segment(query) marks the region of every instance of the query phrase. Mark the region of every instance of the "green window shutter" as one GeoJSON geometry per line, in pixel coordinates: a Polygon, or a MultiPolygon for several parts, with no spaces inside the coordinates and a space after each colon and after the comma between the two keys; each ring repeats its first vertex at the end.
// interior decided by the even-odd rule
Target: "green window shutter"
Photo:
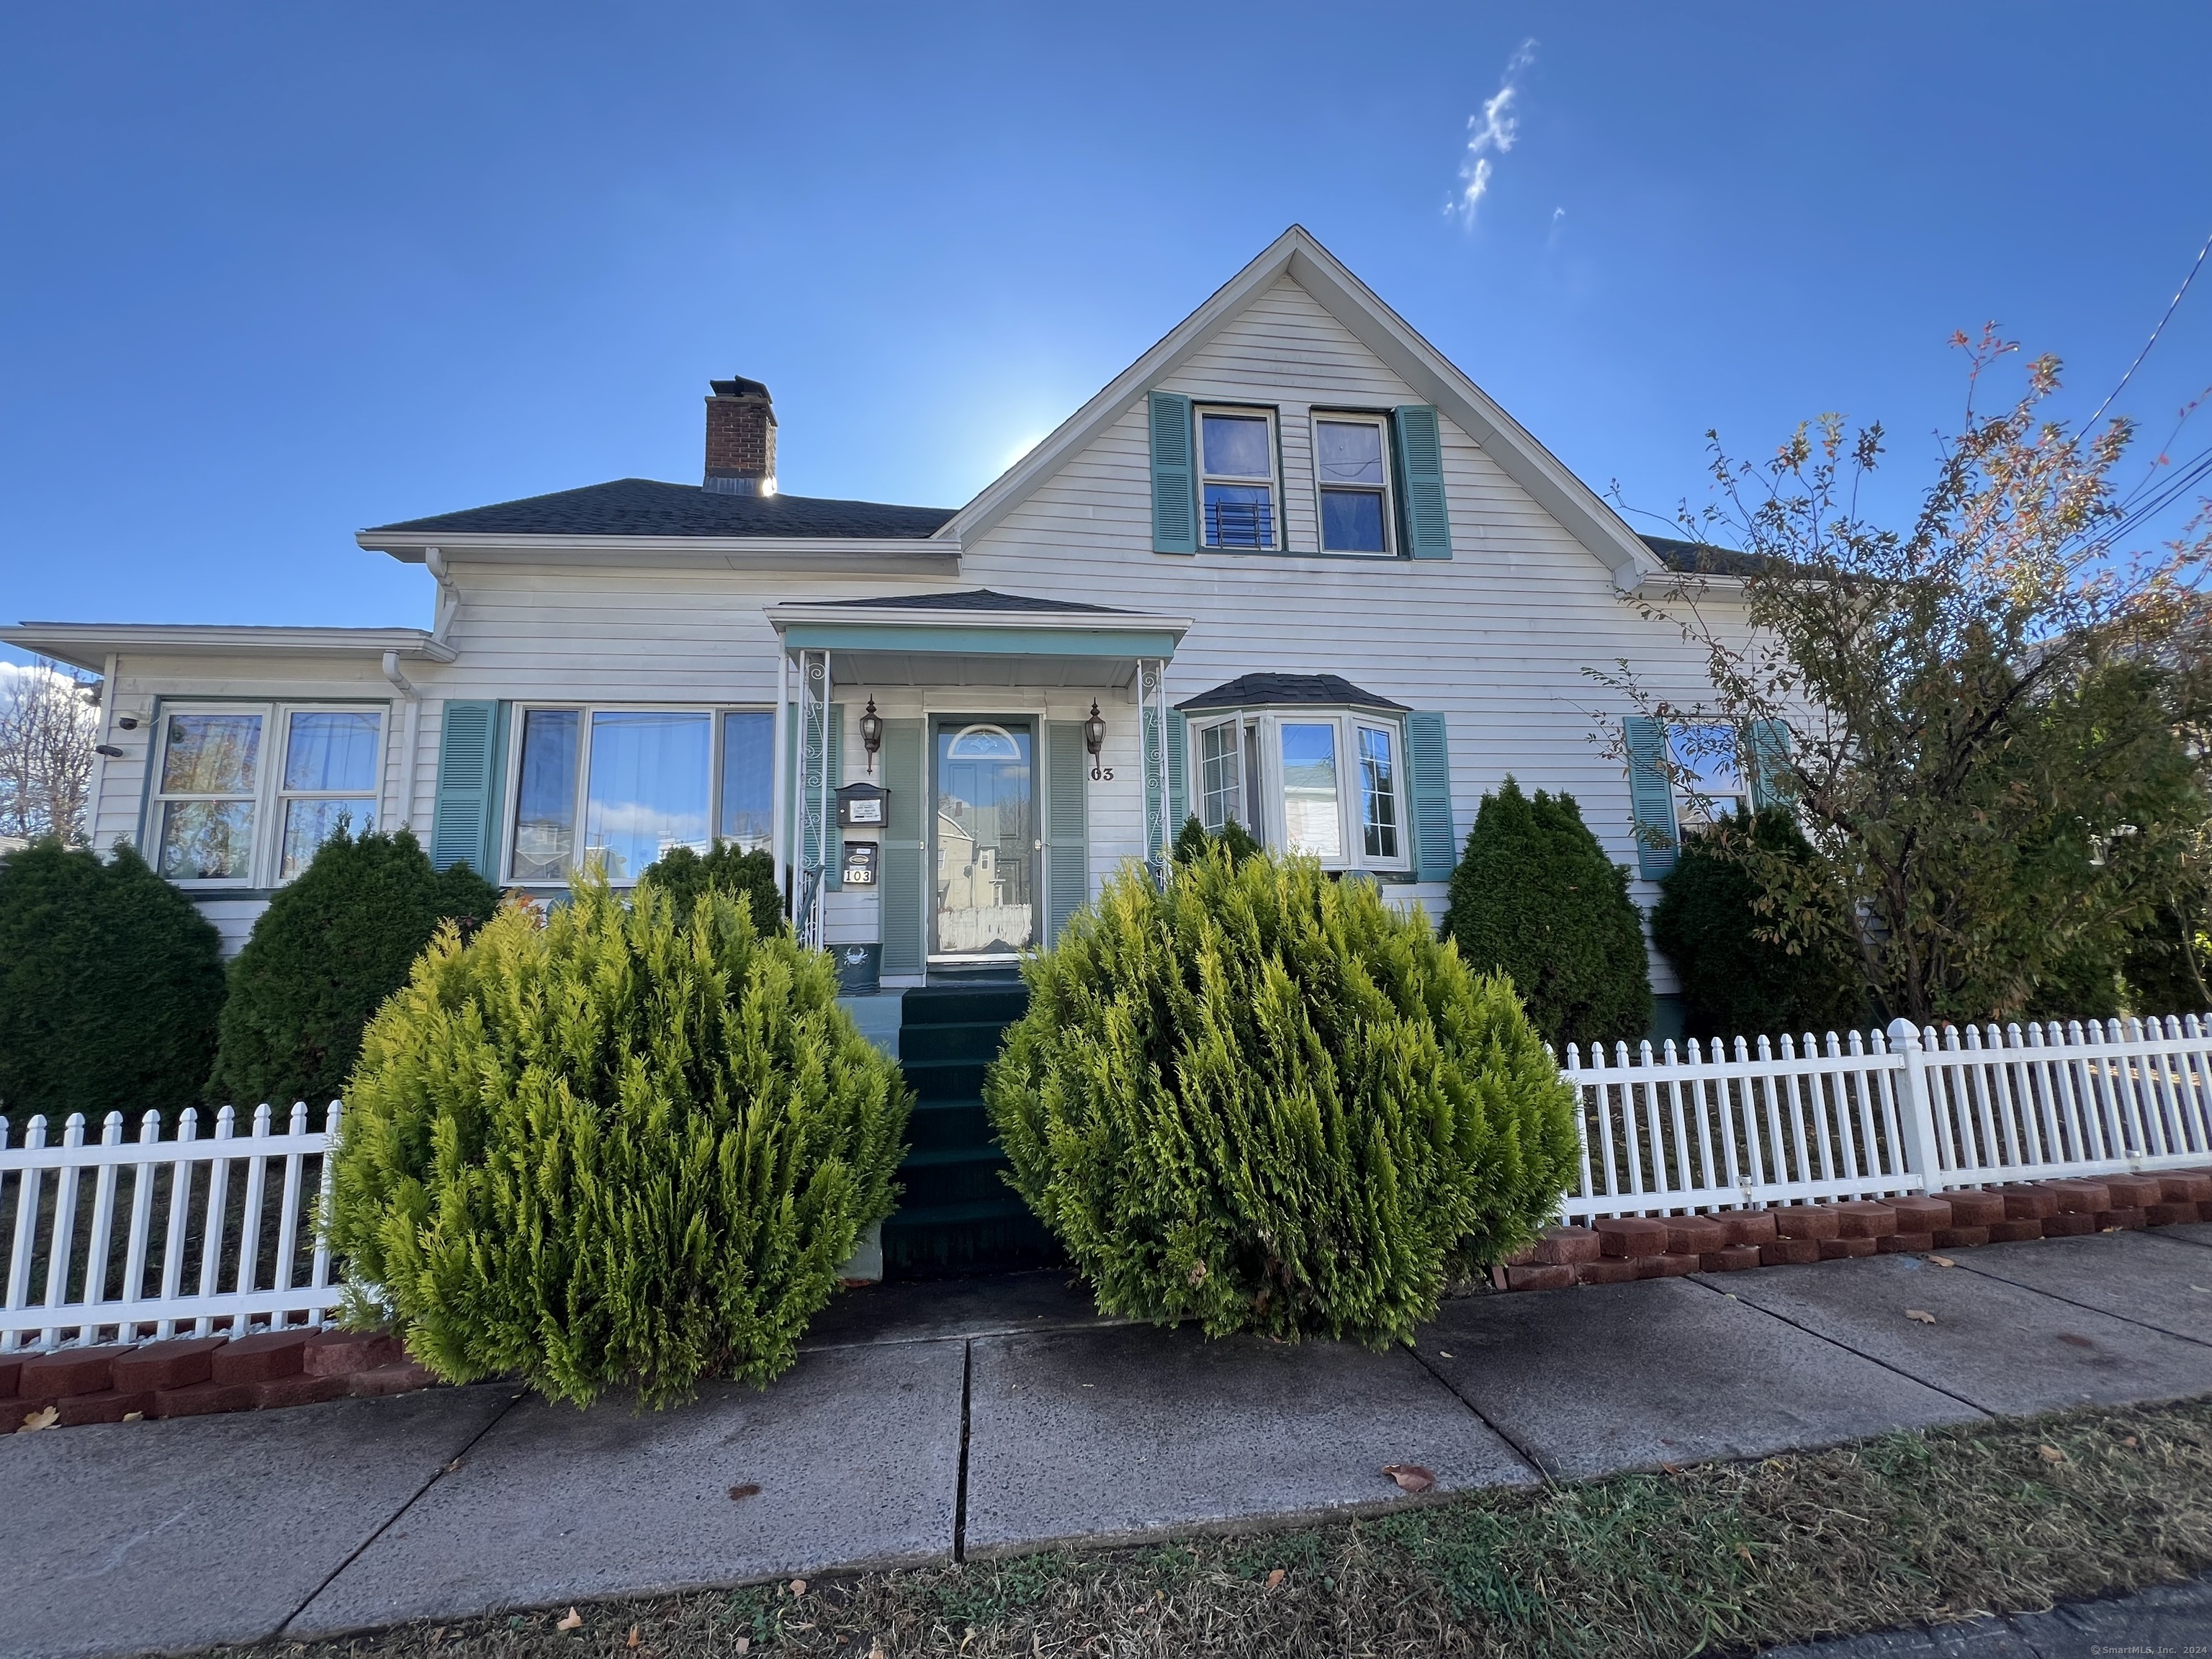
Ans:
{"type": "Polygon", "coordinates": [[[1148,394],[1154,544],[1156,552],[1194,555],[1197,550],[1197,513],[1191,399],[1180,394],[1157,392],[1148,394]]]}
{"type": "Polygon", "coordinates": [[[887,799],[878,884],[881,971],[889,975],[918,975],[926,972],[925,915],[926,823],[924,793],[924,721],[919,719],[885,720],[878,759],[887,799]]]}
{"type": "Polygon", "coordinates": [[[1786,775],[1790,752],[1790,734],[1786,723],[1779,720],[1762,720],[1751,722],[1747,732],[1746,766],[1753,810],[1759,810],[1785,801],[1789,796],[1786,775]]]}
{"type": "Polygon", "coordinates": [[[1167,713],[1168,840],[1171,846],[1189,813],[1188,780],[1188,722],[1186,714],[1172,709],[1167,713]]]}
{"type": "Polygon", "coordinates": [[[1664,724],[1653,717],[1629,716],[1623,721],[1625,744],[1629,754],[1632,811],[1638,834],[1639,872],[1644,879],[1656,880],[1674,869],[1677,855],[1678,831],[1666,761],[1667,734],[1664,724]]]}
{"type": "Polygon", "coordinates": [[[1394,446],[1401,501],[1401,527],[1405,552],[1416,559],[1449,559],[1452,552],[1442,463],[1439,418],[1433,405],[1401,405],[1392,411],[1396,441],[1394,446]]]}
{"type": "Polygon", "coordinates": [[[489,878],[496,880],[493,862],[495,767],[501,708],[495,701],[448,700],[445,702],[430,848],[432,862],[441,871],[465,862],[489,878]]]}
{"type": "Polygon", "coordinates": [[[1424,883],[1449,881],[1455,865],[1458,849],[1455,833],[1445,714],[1438,711],[1412,711],[1405,717],[1412,836],[1417,878],[1424,883]]]}
{"type": "Polygon", "coordinates": [[[1067,919],[1087,901],[1087,839],[1086,757],[1081,722],[1048,722],[1046,726],[1048,868],[1045,945],[1055,943],[1067,919]]]}

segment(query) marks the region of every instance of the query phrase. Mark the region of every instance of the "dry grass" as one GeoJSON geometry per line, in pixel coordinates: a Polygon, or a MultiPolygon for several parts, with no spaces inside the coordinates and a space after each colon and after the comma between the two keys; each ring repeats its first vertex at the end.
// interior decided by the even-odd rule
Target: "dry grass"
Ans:
{"type": "Polygon", "coordinates": [[[813,1583],[798,1598],[776,1586],[585,1607],[580,1629],[559,1631],[560,1609],[399,1629],[350,1642],[260,1650],[314,1659],[724,1659],[725,1656],[1680,1656],[2005,1611],[2186,1577],[2212,1566],[2212,1401],[1887,1437],[1838,1450],[1463,1499],[1366,1522],[1133,1550],[1041,1555],[813,1583]]]}

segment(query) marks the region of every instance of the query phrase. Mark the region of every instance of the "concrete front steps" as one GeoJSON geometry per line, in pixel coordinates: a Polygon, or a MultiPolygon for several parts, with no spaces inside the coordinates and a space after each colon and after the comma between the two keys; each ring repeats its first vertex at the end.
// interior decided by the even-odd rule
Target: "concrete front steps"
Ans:
{"type": "Polygon", "coordinates": [[[904,1190],[901,1207],[883,1225],[884,1276],[892,1279],[921,1279],[1040,1267],[1060,1259],[1047,1233],[1000,1177],[1007,1163],[992,1132],[981,1093],[985,1070],[998,1051],[1005,1028],[1024,1012],[1028,991],[1018,981],[988,979],[910,990],[903,996],[899,1046],[902,1067],[917,1097],[908,1128],[909,1152],[898,1174],[904,1190]]]}

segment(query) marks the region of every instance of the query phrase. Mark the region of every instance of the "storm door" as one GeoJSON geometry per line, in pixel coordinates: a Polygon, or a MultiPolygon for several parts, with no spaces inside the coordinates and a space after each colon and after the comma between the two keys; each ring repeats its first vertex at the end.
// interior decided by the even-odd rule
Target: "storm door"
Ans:
{"type": "Polygon", "coordinates": [[[1036,880],[1039,831],[1036,810],[1033,724],[1026,720],[975,720],[944,718],[933,722],[933,767],[936,808],[933,823],[932,960],[1006,960],[1036,938],[1036,880]]]}

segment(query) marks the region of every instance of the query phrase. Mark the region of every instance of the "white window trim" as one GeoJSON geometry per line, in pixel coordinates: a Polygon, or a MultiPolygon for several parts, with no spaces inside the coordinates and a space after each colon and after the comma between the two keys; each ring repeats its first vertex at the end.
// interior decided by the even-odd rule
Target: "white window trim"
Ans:
{"type": "Polygon", "coordinates": [[[1413,869],[1407,787],[1404,720],[1401,714],[1334,706],[1313,708],[1285,704],[1252,709],[1210,711],[1189,718],[1189,760],[1193,811],[1204,823],[1203,732],[1227,726],[1237,731],[1241,768],[1244,727],[1258,726],[1261,777],[1258,788],[1258,812],[1254,811],[1254,786],[1248,769],[1243,780],[1247,827],[1271,848],[1284,848],[1289,841],[1280,783],[1281,727],[1285,724],[1335,726],[1340,857],[1320,860],[1323,868],[1409,874],[1413,869]],[[1399,850],[1395,857],[1370,857],[1365,854],[1357,733],[1362,726],[1388,732],[1392,741],[1392,791],[1399,850]]]}
{"type": "MultiPolygon", "coordinates": [[[[575,787],[572,804],[571,835],[580,849],[588,800],[592,717],[599,714],[631,713],[702,715],[708,719],[708,815],[709,847],[719,842],[724,779],[723,720],[731,714],[775,714],[774,706],[755,703],[701,703],[589,702],[569,700],[515,702],[510,712],[501,797],[497,868],[502,872],[502,884],[537,890],[564,890],[571,884],[569,878],[523,877],[514,872],[520,789],[526,716],[532,711],[575,712],[578,719],[575,787]]],[[[784,759],[771,738],[771,773],[781,770],[784,759]]],[[[637,876],[611,880],[610,884],[619,890],[635,886],[637,876]]],[[[771,793],[772,825],[779,795],[771,793]]],[[[781,735],[782,722],[777,721],[775,735],[781,735]]]]}
{"type": "Polygon", "coordinates": [[[1277,410],[1267,406],[1225,404],[1194,404],[1193,412],[1193,434],[1198,453],[1194,459],[1198,477],[1199,544],[1201,550],[1235,552],[1281,552],[1285,549],[1279,434],[1277,410]],[[1207,540],[1205,490],[1209,484],[1247,488],[1262,484],[1269,490],[1271,539],[1265,546],[1255,548],[1222,545],[1207,540]],[[1214,474],[1205,469],[1204,419],[1209,414],[1246,419],[1260,418],[1267,423],[1269,472],[1263,477],[1259,475],[1214,474]]]}
{"type": "Polygon", "coordinates": [[[175,801],[240,799],[240,795],[165,792],[161,787],[172,715],[252,714],[263,720],[253,792],[254,829],[246,874],[240,877],[213,878],[163,878],[182,890],[214,893],[248,891],[281,886],[284,804],[294,799],[360,800],[368,805],[371,827],[383,828],[393,712],[391,702],[323,700],[264,702],[181,698],[162,702],[149,755],[145,816],[139,842],[158,873],[162,854],[161,841],[167,804],[175,801]],[[287,790],[282,781],[291,715],[302,713],[374,714],[378,720],[373,785],[367,792],[287,790]]]}
{"type": "Polygon", "coordinates": [[[1316,544],[1317,550],[1337,556],[1383,558],[1398,556],[1398,534],[1395,522],[1394,424],[1388,415],[1372,410],[1315,409],[1310,411],[1311,470],[1315,489],[1316,544]],[[1323,422],[1373,425],[1380,433],[1383,480],[1378,489],[1372,486],[1323,483],[1317,427],[1323,422]],[[1381,552],[1329,549],[1326,542],[1326,518],[1322,500],[1325,492],[1331,490],[1380,495],[1384,545],[1381,552]]]}

